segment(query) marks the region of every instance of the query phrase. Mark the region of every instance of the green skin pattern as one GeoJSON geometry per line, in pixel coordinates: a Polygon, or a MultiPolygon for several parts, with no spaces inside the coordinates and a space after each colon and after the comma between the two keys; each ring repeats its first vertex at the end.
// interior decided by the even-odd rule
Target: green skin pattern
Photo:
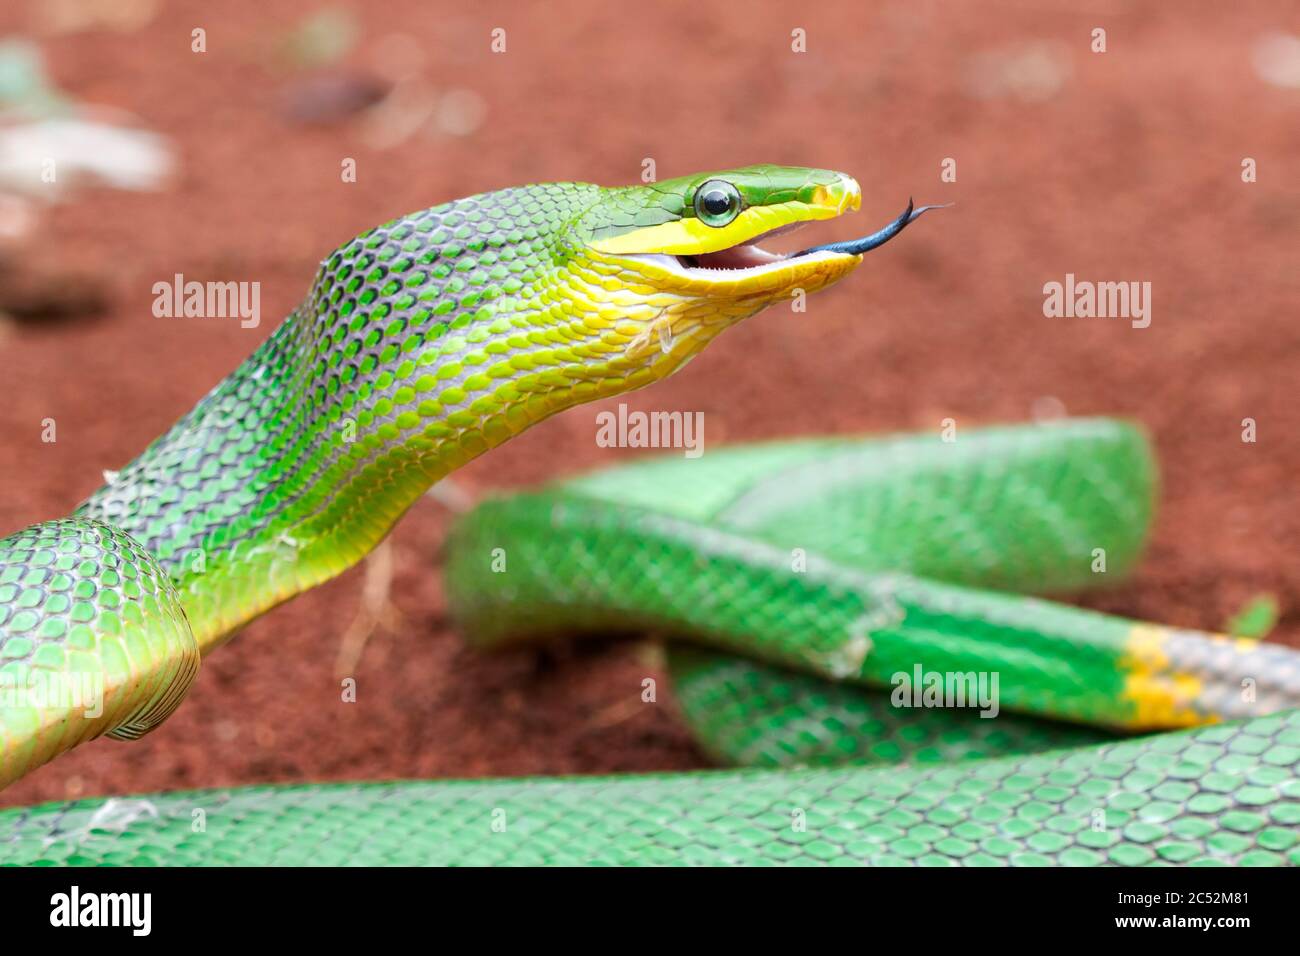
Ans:
{"type": "MultiPolygon", "coordinates": [[[[481,647],[578,635],[654,634],[664,639],[678,706],[704,751],[739,770],[645,776],[271,786],[91,799],[0,811],[0,862],[11,864],[562,864],[1283,865],[1300,863],[1300,655],[1275,645],[1147,625],[1022,595],[1070,592],[1125,574],[1140,556],[1155,497],[1155,466],[1143,433],[1124,422],[1082,419],[1022,427],[872,439],[827,438],[720,449],[702,458],[655,457],[480,505],[456,523],[446,551],[448,599],[468,640],[481,647]],[[914,674],[997,681],[996,717],[980,716],[988,701],[926,702],[914,674]]],[[[703,183],[723,177],[758,215],[812,207],[839,213],[849,180],[832,171],[754,167],[618,189],[566,183],[505,190],[434,207],[360,236],[326,259],[306,300],[246,363],[68,519],[36,525],[0,541],[0,784],[97,735],[138,738],[176,709],[205,656],[248,620],[360,560],[434,480],[553,412],[664,378],[725,328],[800,289],[810,292],[842,278],[862,257],[813,255],[759,275],[666,275],[637,256],[698,238],[690,204],[703,183]],[[94,707],[66,691],[92,687],[94,707]]],[[[721,249],[782,223],[767,219],[721,249]]]]}

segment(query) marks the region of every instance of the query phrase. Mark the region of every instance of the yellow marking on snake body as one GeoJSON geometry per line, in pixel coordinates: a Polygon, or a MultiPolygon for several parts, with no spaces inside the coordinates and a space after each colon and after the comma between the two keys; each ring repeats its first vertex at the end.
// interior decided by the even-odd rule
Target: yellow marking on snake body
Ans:
{"type": "Polygon", "coordinates": [[[1135,729],[1166,727],[1188,727],[1216,721],[1217,717],[1200,713],[1192,706],[1204,689],[1200,679],[1190,674],[1175,671],[1166,649],[1169,630],[1160,626],[1137,624],[1130,631],[1119,666],[1124,673],[1123,697],[1133,704],[1133,714],[1129,725],[1135,729]]]}
{"type": "MultiPolygon", "coordinates": [[[[1194,674],[1179,669],[1181,662],[1170,656],[1170,638],[1177,631],[1157,625],[1137,624],[1131,630],[1119,665],[1124,672],[1124,697],[1134,704],[1134,715],[1131,725],[1136,728],[1191,726],[1220,721],[1221,717],[1195,705],[1207,689],[1202,680],[1194,674]]],[[[1247,655],[1256,652],[1260,642],[1254,639],[1217,635],[1198,635],[1198,640],[1207,640],[1219,646],[1230,647],[1238,654],[1247,655]]]]}

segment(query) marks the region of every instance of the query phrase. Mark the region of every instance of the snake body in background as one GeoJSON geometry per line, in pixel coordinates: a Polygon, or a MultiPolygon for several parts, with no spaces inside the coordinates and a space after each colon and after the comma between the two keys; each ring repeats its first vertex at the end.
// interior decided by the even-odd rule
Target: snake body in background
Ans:
{"type": "MultiPolygon", "coordinates": [[[[1300,863],[1300,655],[1281,647],[1136,623],[1007,593],[1086,586],[1100,548],[1114,577],[1139,554],[1153,499],[1154,466],[1142,434],[1121,422],[1082,420],[937,438],[825,439],[715,451],[703,458],[628,465],[514,498],[486,502],[457,524],[447,550],[448,593],[466,634],[478,644],[610,630],[664,633],[682,710],[704,748],[722,760],[769,769],[621,777],[254,787],[51,804],[0,811],[2,863],[550,863],[775,862],[1032,864],[1036,863],[1300,863]],[[896,706],[900,673],[910,702],[923,704],[927,673],[999,684],[981,708],[896,706]]],[[[858,184],[839,172],[762,166],[617,189],[566,183],[506,190],[433,207],[360,236],[326,259],[306,300],[237,372],[67,519],[39,524],[0,541],[0,784],[99,734],[135,738],[158,724],[180,703],[204,656],[251,618],[359,561],[434,480],[556,411],[655,382],[678,368],[722,330],[772,303],[834,283],[917,215],[912,209],[878,234],[782,257],[760,248],[763,236],[858,207],[858,184]]]]}

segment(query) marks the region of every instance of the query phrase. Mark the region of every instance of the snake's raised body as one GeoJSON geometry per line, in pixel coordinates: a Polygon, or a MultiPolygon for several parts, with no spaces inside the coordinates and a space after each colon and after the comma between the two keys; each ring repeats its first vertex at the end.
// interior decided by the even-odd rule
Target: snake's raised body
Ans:
{"type": "MultiPolygon", "coordinates": [[[[513,499],[486,502],[459,523],[448,546],[448,590],[467,635],[480,644],[585,631],[652,630],[677,638],[668,655],[684,714],[705,748],[721,760],[771,769],[641,777],[258,787],[48,805],[0,812],[0,861],[418,863],[710,862],[997,863],[1300,863],[1300,670],[1295,653],[1273,645],[1144,625],[1004,593],[1076,588],[1094,581],[1098,553],[1120,575],[1139,554],[1153,498],[1154,469],[1142,434],[1121,422],[1085,421],[968,433],[952,444],[931,436],[863,441],[829,439],[716,451],[703,458],[626,466],[513,499]]],[[[360,236],[325,260],[306,300],[246,363],[68,519],[40,524],[0,540],[0,785],[96,735],[138,737],[180,704],[205,655],[251,618],[359,561],[434,481],[543,418],[577,404],[649,384],[671,374],[724,329],[776,302],[835,283],[919,214],[911,208],[878,234],[779,256],[758,245],[765,236],[859,207],[857,182],[833,171],[757,166],[627,188],[555,183],[489,193],[421,211],[360,236]]]]}

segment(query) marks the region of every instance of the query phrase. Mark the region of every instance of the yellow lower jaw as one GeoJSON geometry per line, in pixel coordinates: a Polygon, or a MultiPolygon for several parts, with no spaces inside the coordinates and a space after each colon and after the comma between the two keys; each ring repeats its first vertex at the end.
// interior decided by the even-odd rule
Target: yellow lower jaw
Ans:
{"type": "MultiPolygon", "coordinates": [[[[843,278],[861,262],[860,256],[838,256],[791,260],[786,265],[743,278],[709,278],[684,275],[634,258],[594,256],[589,261],[589,274],[599,279],[590,285],[610,288],[602,279],[616,279],[617,318],[608,325],[609,343],[632,365],[654,369],[654,375],[661,378],[702,349],[718,333],[770,306],[796,301],[843,278]]],[[[587,294],[599,299],[602,294],[593,290],[587,294]]]]}
{"type": "Polygon", "coordinates": [[[722,299],[765,300],[755,308],[761,308],[778,299],[791,296],[800,291],[808,293],[822,289],[849,274],[862,262],[862,256],[841,255],[800,257],[781,261],[755,271],[719,270],[680,272],[658,265],[654,261],[617,256],[592,255],[591,266],[601,273],[619,276],[619,281],[628,283],[633,294],[646,297],[661,293],[716,301],[722,299]]]}

